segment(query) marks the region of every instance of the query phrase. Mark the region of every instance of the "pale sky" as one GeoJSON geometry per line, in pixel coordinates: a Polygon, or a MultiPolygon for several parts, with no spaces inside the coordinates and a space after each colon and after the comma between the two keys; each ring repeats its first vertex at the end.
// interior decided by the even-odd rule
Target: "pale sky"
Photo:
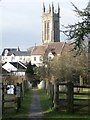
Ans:
{"type": "MultiPolygon", "coordinates": [[[[64,25],[73,24],[78,21],[77,17],[74,11],[72,10],[74,9],[71,4],[72,1],[78,8],[82,10],[82,9],[86,7],[89,0],[0,0],[0,54],[3,49],[7,47],[8,48],[15,48],[19,46],[21,49],[22,50],[26,50],[30,47],[36,45],[34,44],[38,45],[41,44],[41,25],[42,19],[41,21],[42,11],[42,5],[44,1],[46,8],[46,12],[48,9],[49,4],[54,4],[55,8],[57,8],[59,2],[60,10],[60,28],[62,24],[64,25]]],[[[66,39],[65,35],[61,34],[61,41],[65,41],[66,39]]]]}

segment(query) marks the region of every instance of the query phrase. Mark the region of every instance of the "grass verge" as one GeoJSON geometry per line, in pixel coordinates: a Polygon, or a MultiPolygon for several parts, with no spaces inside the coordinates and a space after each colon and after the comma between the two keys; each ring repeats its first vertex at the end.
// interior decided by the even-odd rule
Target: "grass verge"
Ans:
{"type": "Polygon", "coordinates": [[[16,112],[15,108],[7,111],[4,115],[3,113],[3,120],[6,119],[6,120],[9,119],[14,119],[19,120],[19,118],[25,119],[23,118],[28,118],[28,113],[30,106],[32,94],[32,90],[30,89],[29,89],[27,90],[26,91],[22,101],[20,110],[17,112],[16,112]]]}
{"type": "Polygon", "coordinates": [[[52,103],[50,97],[48,96],[47,95],[45,90],[39,90],[40,93],[40,97],[41,105],[44,111],[44,119],[48,120],[55,119],[53,120],[58,119],[67,119],[65,118],[72,120],[70,119],[75,119],[84,120],[82,119],[86,120],[84,119],[90,119],[90,115],[83,115],[82,113],[82,115],[79,113],[75,114],[77,113],[74,114],[73,112],[73,114],[65,112],[66,111],[61,112],[63,111],[57,111],[52,108],[52,103]]]}

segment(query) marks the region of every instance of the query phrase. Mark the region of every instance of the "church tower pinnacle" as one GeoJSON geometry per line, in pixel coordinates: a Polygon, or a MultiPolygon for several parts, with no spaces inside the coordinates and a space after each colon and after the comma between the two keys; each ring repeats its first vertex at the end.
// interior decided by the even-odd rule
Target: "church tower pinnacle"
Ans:
{"type": "Polygon", "coordinates": [[[60,27],[59,18],[60,12],[59,3],[57,9],[55,12],[53,2],[51,6],[49,4],[48,12],[44,11],[46,10],[44,3],[43,2],[43,6],[42,11],[43,9],[42,14],[42,40],[41,38],[42,44],[46,43],[59,42],[60,42],[60,30],[59,25],[60,27]]]}
{"type": "Polygon", "coordinates": [[[43,5],[42,12],[45,13],[45,6],[43,2],[43,5]]]}

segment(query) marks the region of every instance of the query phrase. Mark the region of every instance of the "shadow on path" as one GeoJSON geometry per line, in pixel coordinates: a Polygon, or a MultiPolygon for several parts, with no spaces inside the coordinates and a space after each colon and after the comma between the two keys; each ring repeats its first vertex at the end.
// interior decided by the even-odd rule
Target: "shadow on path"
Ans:
{"type": "Polygon", "coordinates": [[[28,120],[42,120],[43,115],[43,111],[41,107],[39,95],[38,89],[33,89],[33,93],[31,107],[30,108],[28,120]]]}

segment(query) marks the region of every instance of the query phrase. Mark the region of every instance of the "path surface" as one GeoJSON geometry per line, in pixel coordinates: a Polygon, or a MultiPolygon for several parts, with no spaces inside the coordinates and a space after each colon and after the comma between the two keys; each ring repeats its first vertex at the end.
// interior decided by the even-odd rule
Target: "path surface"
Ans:
{"type": "Polygon", "coordinates": [[[35,120],[42,120],[43,115],[43,111],[41,107],[39,95],[39,93],[37,89],[33,89],[33,93],[31,107],[29,113],[29,120],[33,120],[34,119],[35,120]],[[33,118],[33,119],[32,119],[32,118],[33,118]]]}

